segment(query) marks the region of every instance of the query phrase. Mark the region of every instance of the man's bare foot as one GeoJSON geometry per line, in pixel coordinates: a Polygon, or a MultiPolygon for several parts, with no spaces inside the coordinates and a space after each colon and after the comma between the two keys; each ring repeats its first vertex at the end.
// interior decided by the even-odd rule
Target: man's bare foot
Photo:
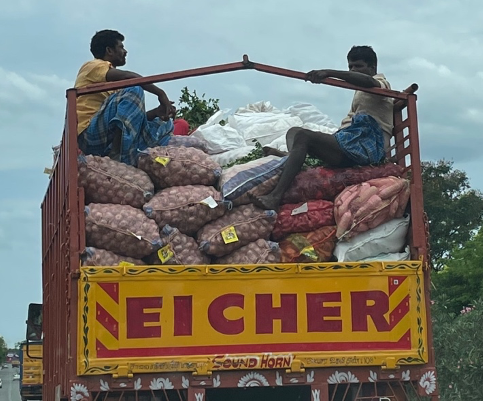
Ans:
{"type": "Polygon", "coordinates": [[[259,196],[253,195],[249,193],[249,197],[251,202],[256,206],[265,210],[273,210],[277,211],[279,206],[281,202],[281,198],[275,197],[274,196],[270,194],[263,196],[259,196]]]}
{"type": "Polygon", "coordinates": [[[263,148],[262,146],[263,155],[266,156],[273,155],[282,157],[288,155],[288,152],[281,151],[275,148],[264,146],[263,148]]]}

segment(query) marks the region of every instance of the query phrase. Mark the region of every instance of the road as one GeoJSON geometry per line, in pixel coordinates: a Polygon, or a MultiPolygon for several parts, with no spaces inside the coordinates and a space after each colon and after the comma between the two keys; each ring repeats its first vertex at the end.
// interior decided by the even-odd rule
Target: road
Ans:
{"type": "Polygon", "coordinates": [[[20,401],[19,382],[18,380],[13,381],[13,375],[18,372],[18,368],[12,368],[9,364],[9,368],[0,369],[0,377],[3,383],[3,386],[0,390],[0,401],[20,401]]]}

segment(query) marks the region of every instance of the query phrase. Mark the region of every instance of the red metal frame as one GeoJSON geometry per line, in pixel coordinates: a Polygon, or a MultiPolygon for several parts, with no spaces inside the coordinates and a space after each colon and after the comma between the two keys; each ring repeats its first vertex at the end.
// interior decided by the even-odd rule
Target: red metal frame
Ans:
{"type": "MultiPolygon", "coordinates": [[[[42,206],[42,254],[44,326],[46,333],[44,344],[44,399],[48,400],[69,397],[69,387],[72,381],[81,380],[76,375],[77,336],[83,336],[77,333],[77,306],[78,294],[77,285],[80,253],[84,248],[85,230],[83,209],[84,205],[83,189],[78,187],[77,176],[77,129],[76,98],[81,95],[145,84],[174,80],[190,77],[251,69],[280,76],[305,80],[305,73],[252,62],[246,56],[239,62],[94,85],[83,88],[67,90],[67,107],[66,122],[60,150],[42,206]]],[[[425,282],[427,318],[430,352],[429,369],[434,367],[430,309],[427,233],[424,217],[422,185],[416,104],[416,84],[411,85],[403,92],[379,88],[361,88],[340,80],[327,78],[324,84],[347,89],[361,91],[394,98],[395,103],[394,120],[394,132],[395,142],[392,152],[400,165],[410,171],[412,228],[410,235],[412,239],[412,258],[422,258],[425,263],[425,282]],[[407,117],[403,118],[403,110],[407,110],[407,117]]]]}

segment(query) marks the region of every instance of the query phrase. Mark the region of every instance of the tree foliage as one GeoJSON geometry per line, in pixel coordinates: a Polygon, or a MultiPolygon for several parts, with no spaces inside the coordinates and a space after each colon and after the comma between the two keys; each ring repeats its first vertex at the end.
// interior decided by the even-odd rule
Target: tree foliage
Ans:
{"type": "Polygon", "coordinates": [[[483,330],[483,301],[476,301],[473,306],[469,307],[458,313],[451,312],[448,306],[451,300],[443,295],[436,299],[432,309],[433,329],[433,336],[439,389],[441,400],[483,400],[483,388],[480,383],[483,376],[483,342],[481,342],[481,334],[483,330]]]}
{"type": "Polygon", "coordinates": [[[3,337],[1,335],[0,337],[0,363],[4,362],[5,360],[8,349],[7,345],[3,337]]]}
{"type": "Polygon", "coordinates": [[[192,94],[187,87],[183,87],[181,95],[179,99],[177,117],[182,118],[188,122],[191,130],[195,129],[206,122],[211,116],[219,110],[219,99],[215,99],[209,98],[208,100],[204,99],[205,95],[204,93],[200,98],[197,94],[195,89],[192,94]]]}
{"type": "Polygon", "coordinates": [[[470,188],[468,177],[464,171],[454,169],[452,161],[441,160],[437,162],[422,162],[422,169],[424,200],[424,204],[430,223],[430,241],[432,260],[435,270],[441,270],[445,264],[452,256],[454,251],[459,249],[469,240],[482,223],[483,211],[483,197],[480,192],[470,188]]]}
{"type": "Polygon", "coordinates": [[[434,294],[439,295],[443,294],[447,296],[446,306],[448,310],[453,313],[457,313],[465,307],[474,303],[476,299],[483,298],[483,229],[480,229],[479,233],[472,239],[465,244],[463,248],[454,251],[451,260],[448,260],[445,268],[441,271],[432,275],[432,279],[434,286],[434,294]]]}

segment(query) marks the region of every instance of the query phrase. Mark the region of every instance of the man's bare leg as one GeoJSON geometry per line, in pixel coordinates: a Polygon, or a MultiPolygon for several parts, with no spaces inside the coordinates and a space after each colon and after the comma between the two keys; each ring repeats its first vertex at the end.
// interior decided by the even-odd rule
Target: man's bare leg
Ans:
{"type": "Polygon", "coordinates": [[[291,128],[287,134],[287,144],[290,151],[279,181],[272,192],[264,196],[255,196],[251,197],[251,201],[257,206],[264,209],[277,210],[285,192],[290,186],[293,180],[301,169],[308,153],[322,160],[331,166],[336,167],[347,166],[351,164],[350,160],[342,151],[333,135],[300,128],[291,128]]]}
{"type": "Polygon", "coordinates": [[[112,159],[118,161],[120,161],[122,131],[119,127],[115,127],[112,129],[113,133],[113,139],[112,143],[111,150],[108,156],[112,159]]]}

